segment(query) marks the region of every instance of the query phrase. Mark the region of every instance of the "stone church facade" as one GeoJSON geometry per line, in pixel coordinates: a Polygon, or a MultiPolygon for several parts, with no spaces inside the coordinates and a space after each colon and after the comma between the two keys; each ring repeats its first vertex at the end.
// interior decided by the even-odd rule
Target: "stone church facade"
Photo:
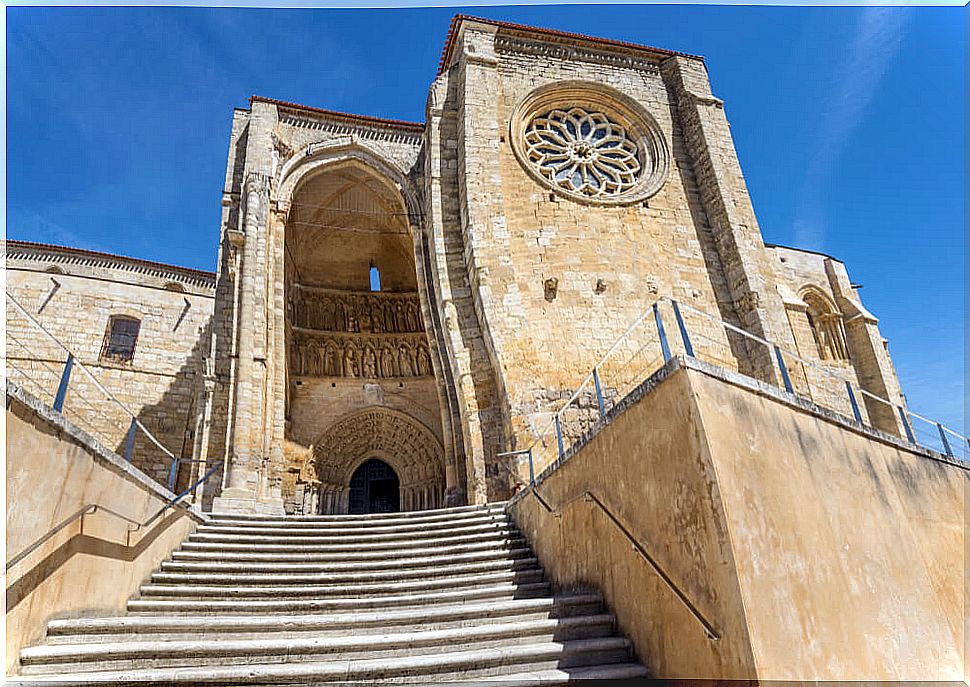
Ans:
{"type": "MultiPolygon", "coordinates": [[[[165,443],[186,458],[180,486],[223,460],[222,481],[207,486],[206,501],[214,509],[267,513],[341,513],[358,508],[352,482],[366,465],[382,464],[369,486],[395,480],[392,508],[410,510],[502,500],[516,487],[505,452],[525,447],[616,339],[661,296],[672,298],[856,379],[861,390],[905,405],[877,320],[863,305],[843,263],[826,255],[763,243],[721,101],[712,92],[703,58],[659,49],[461,16],[452,23],[421,124],[345,114],[259,97],[233,113],[216,274],[71,249],[7,242],[8,289],[48,328],[77,352],[165,443]],[[112,325],[119,317],[139,322],[133,355],[121,362],[105,355],[112,325]]],[[[730,338],[723,327],[697,320],[693,348],[719,365],[777,385],[779,371],[769,349],[730,338]]],[[[844,392],[806,368],[790,370],[795,388],[830,408],[845,405],[844,392]]],[[[890,409],[859,401],[869,425],[902,436],[899,418],[890,409]]],[[[139,467],[163,482],[168,464],[143,446],[139,467]]],[[[8,344],[8,356],[29,367],[45,363],[38,351],[15,354],[8,344]]]]}

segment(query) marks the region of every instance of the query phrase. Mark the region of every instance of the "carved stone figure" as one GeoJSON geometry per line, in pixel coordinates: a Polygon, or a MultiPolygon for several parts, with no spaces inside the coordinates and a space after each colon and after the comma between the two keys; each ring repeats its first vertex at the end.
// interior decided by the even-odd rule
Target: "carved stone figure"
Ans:
{"type": "Polygon", "coordinates": [[[326,345],[324,356],[323,373],[327,376],[337,376],[337,373],[335,361],[335,351],[332,345],[326,345]]]}
{"type": "Polygon", "coordinates": [[[377,376],[376,360],[374,350],[368,346],[363,353],[363,376],[367,378],[373,378],[377,376]]]}
{"type": "Polygon", "coordinates": [[[431,373],[431,363],[428,351],[425,346],[419,346],[417,352],[416,360],[417,366],[417,372],[419,376],[429,376],[431,373]]]}
{"type": "Polygon", "coordinates": [[[355,348],[349,347],[345,350],[344,357],[344,376],[349,377],[355,377],[359,376],[358,362],[355,348]]]}
{"type": "Polygon", "coordinates": [[[418,308],[414,302],[409,302],[406,306],[406,315],[407,331],[412,332],[420,331],[418,312],[417,313],[418,308]]]}
{"type": "Polygon", "coordinates": [[[396,362],[394,353],[392,349],[386,346],[381,349],[381,376],[387,378],[396,376],[396,362]]]}
{"type": "Polygon", "coordinates": [[[398,351],[398,367],[401,376],[413,376],[414,372],[412,364],[411,354],[406,345],[400,344],[398,351]]]}

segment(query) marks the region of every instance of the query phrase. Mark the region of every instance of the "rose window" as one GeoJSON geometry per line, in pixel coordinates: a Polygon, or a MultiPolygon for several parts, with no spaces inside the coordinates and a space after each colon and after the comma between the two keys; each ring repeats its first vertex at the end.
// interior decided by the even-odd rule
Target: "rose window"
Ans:
{"type": "Polygon", "coordinates": [[[600,112],[589,112],[579,107],[566,110],[556,109],[534,119],[524,133],[526,154],[537,170],[552,183],[563,190],[592,198],[619,195],[632,188],[638,183],[642,166],[637,145],[629,138],[625,129],[600,112]]]}

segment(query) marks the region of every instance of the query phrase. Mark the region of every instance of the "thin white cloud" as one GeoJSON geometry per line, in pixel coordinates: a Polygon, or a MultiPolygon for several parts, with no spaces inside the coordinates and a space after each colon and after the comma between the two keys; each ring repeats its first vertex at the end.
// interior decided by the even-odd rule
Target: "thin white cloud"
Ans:
{"type": "Polygon", "coordinates": [[[830,78],[833,87],[820,110],[816,136],[798,196],[794,224],[796,245],[811,248],[822,248],[826,234],[825,199],[826,182],[832,173],[851,136],[862,122],[879,84],[898,52],[906,29],[908,11],[900,8],[871,7],[862,10],[857,28],[843,58],[830,78]]]}

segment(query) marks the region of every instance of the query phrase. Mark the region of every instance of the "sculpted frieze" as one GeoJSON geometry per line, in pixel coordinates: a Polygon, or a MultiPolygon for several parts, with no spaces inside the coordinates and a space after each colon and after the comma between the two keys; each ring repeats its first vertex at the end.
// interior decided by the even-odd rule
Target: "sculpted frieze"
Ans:
{"type": "Polygon", "coordinates": [[[432,375],[431,359],[425,334],[355,335],[344,333],[328,333],[298,330],[294,333],[290,348],[290,368],[293,374],[301,376],[343,377],[373,379],[407,377],[427,377],[432,375]]]}
{"type": "Polygon", "coordinates": [[[302,328],[333,332],[411,333],[423,331],[423,323],[417,294],[350,293],[296,287],[290,301],[291,317],[294,325],[302,328]]]}

